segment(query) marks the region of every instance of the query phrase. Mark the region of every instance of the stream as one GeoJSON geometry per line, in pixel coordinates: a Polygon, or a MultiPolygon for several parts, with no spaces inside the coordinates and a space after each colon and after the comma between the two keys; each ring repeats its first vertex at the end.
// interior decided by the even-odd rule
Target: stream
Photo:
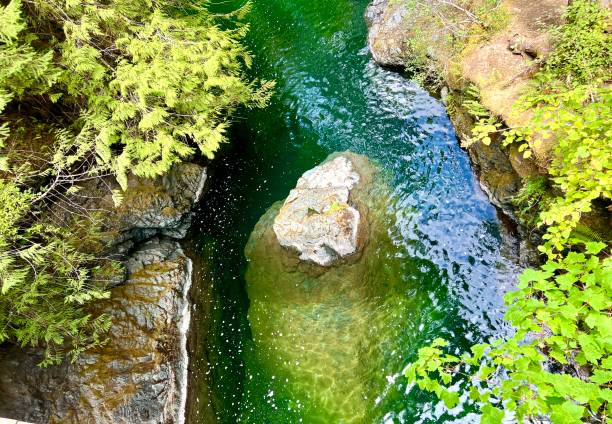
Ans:
{"type": "MultiPolygon", "coordinates": [[[[395,423],[479,422],[471,410],[460,407],[448,411],[442,403],[408,385],[401,372],[415,357],[418,349],[437,337],[447,338],[458,351],[474,343],[505,334],[502,295],[510,288],[517,273],[516,254],[511,238],[479,185],[442,104],[401,75],[374,65],[366,46],[367,30],[363,16],[368,0],[254,0],[246,20],[251,27],[245,43],[254,56],[253,78],[276,80],[275,95],[267,109],[243,111],[232,129],[231,142],[215,162],[211,186],[195,218],[192,240],[200,292],[207,292],[206,312],[196,311],[191,324],[207,334],[192,346],[192,371],[201,384],[193,384],[187,422],[196,423],[395,423]],[[275,349],[262,350],[253,334],[245,276],[249,265],[243,252],[255,224],[273,203],[286,197],[301,174],[323,161],[330,153],[347,150],[367,156],[383,170],[390,191],[386,201],[387,213],[393,217],[386,243],[378,251],[385,277],[371,280],[362,306],[351,305],[352,316],[340,313],[329,298],[321,305],[309,305],[303,310],[284,310],[281,315],[266,315],[265,302],[258,313],[278,342],[275,349]],[[282,329],[297,328],[306,321],[308,330],[286,341],[282,329]],[[371,340],[373,328],[386,342],[379,346],[371,340]],[[361,346],[375,346],[372,352],[362,356],[361,346]],[[377,303],[376,296],[384,290],[387,301],[377,303]],[[342,391],[347,386],[354,388],[348,396],[342,391]]],[[[281,277],[257,298],[275,298],[274,285],[289,284],[281,277]]],[[[227,3],[218,7],[236,7],[227,3]]]]}

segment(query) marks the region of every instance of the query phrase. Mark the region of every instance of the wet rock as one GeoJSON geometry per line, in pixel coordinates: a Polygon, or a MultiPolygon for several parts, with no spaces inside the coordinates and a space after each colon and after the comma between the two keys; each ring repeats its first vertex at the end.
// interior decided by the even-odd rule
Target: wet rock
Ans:
{"type": "Polygon", "coordinates": [[[360,212],[349,204],[349,193],[360,180],[359,174],[354,170],[352,161],[348,155],[341,155],[303,174],[281,208],[273,224],[273,228],[280,245],[298,250],[301,260],[308,260],[323,266],[329,266],[338,258],[356,253],[358,229],[360,224],[360,212]]]}
{"type": "Polygon", "coordinates": [[[144,244],[128,260],[128,278],[125,283],[112,289],[110,299],[95,306],[95,313],[107,313],[114,319],[107,345],[87,352],[79,357],[76,363],[41,369],[35,365],[42,359],[40,351],[30,349],[25,352],[16,347],[0,350],[0,415],[33,422],[126,423],[170,423],[179,421],[181,398],[185,396],[182,385],[186,378],[179,332],[184,319],[186,295],[191,279],[191,262],[184,254],[176,241],[156,238],[144,244]]]}
{"type": "MultiPolygon", "coordinates": [[[[119,206],[115,207],[111,193],[103,187],[97,187],[105,194],[96,206],[109,210],[111,214],[107,228],[111,243],[115,245],[128,241],[134,243],[145,240],[155,235],[161,235],[177,238],[184,238],[191,223],[191,210],[193,206],[201,197],[207,178],[207,169],[191,162],[175,165],[165,176],[152,179],[130,176],[128,180],[128,188],[119,206]]],[[[111,188],[118,189],[113,181],[111,188]]],[[[109,182],[99,183],[108,186],[109,182]]],[[[86,189],[91,192],[91,187],[86,189]]]]}
{"type": "Polygon", "coordinates": [[[387,0],[374,0],[367,8],[365,16],[369,27],[368,40],[368,46],[375,61],[384,66],[403,67],[410,56],[410,54],[407,43],[410,33],[408,26],[405,21],[408,12],[404,3],[387,0]]]}
{"type": "MultiPolygon", "coordinates": [[[[373,0],[370,6],[367,18],[370,26],[369,38],[374,59],[384,65],[390,62],[397,63],[408,55],[406,48],[398,50],[397,46],[419,46],[427,51],[418,51],[419,55],[425,55],[435,63],[445,87],[442,97],[448,109],[459,138],[468,142],[475,121],[463,105],[464,100],[470,100],[465,88],[474,87],[478,90],[481,104],[510,127],[520,127],[528,125],[531,116],[530,112],[517,113],[514,106],[527,87],[540,62],[550,52],[552,43],[548,28],[559,24],[568,0],[544,0],[536,2],[528,0],[503,0],[499,6],[508,18],[505,27],[474,45],[470,45],[459,56],[450,48],[448,27],[440,24],[440,20],[450,19],[458,13],[457,9],[433,0],[424,0],[419,7],[406,8],[403,2],[394,2],[390,0],[373,0]],[[399,14],[398,9],[404,7],[402,22],[390,18],[399,14]],[[427,15],[435,12],[440,19],[429,20],[427,15]],[[387,58],[389,50],[397,54],[391,59],[387,58]],[[395,28],[388,33],[380,28],[395,28]],[[426,46],[422,46],[423,39],[427,40],[426,46]]],[[[490,146],[475,142],[467,149],[483,189],[495,205],[503,209],[508,216],[513,217],[515,206],[511,201],[522,185],[523,179],[545,174],[554,140],[544,140],[531,146],[534,153],[533,158],[525,159],[515,147],[506,148],[501,145],[501,141],[495,137],[490,146]]]]}
{"type": "Polygon", "coordinates": [[[104,212],[102,227],[109,245],[117,251],[122,252],[129,250],[136,244],[157,235],[166,236],[179,239],[185,237],[191,222],[191,210],[202,196],[207,178],[207,168],[193,163],[182,163],[174,166],[163,176],[151,179],[129,175],[128,180],[128,187],[126,191],[122,191],[114,177],[99,178],[90,180],[81,185],[78,196],[65,196],[55,208],[52,217],[58,225],[71,225],[74,214],[83,210],[104,212]],[[116,202],[116,196],[120,198],[120,202],[116,202]]]}
{"type": "MultiPolygon", "coordinates": [[[[0,349],[0,415],[35,422],[132,423],[174,423],[183,413],[185,395],[179,385],[187,380],[182,360],[185,356],[184,319],[189,311],[185,293],[191,281],[191,262],[183,253],[176,239],[183,238],[190,224],[192,208],[201,196],[206,180],[206,168],[187,162],[176,166],[167,175],[152,180],[130,176],[126,196],[117,208],[113,201],[111,191],[120,187],[111,179],[93,180],[84,186],[78,198],[82,201],[80,208],[108,211],[103,223],[111,253],[125,262],[126,273],[115,278],[110,300],[92,305],[93,313],[108,313],[113,319],[108,345],[82,354],[76,363],[41,369],[36,366],[42,359],[42,350],[6,346],[0,349]]],[[[70,222],[68,213],[57,213],[58,219],[70,222]]],[[[70,211],[74,203],[59,206],[60,211],[70,211]]]]}

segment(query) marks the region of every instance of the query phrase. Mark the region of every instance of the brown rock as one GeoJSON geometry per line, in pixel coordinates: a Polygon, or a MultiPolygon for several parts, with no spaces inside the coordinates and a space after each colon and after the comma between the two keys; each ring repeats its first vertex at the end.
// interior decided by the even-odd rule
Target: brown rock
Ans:
{"type": "Polygon", "coordinates": [[[191,279],[191,261],[184,255],[177,242],[166,239],[153,239],[140,247],[132,256],[128,263],[129,274],[126,282],[112,290],[110,300],[96,306],[96,311],[111,314],[114,323],[105,346],[85,353],[79,357],[76,363],[43,369],[36,366],[41,357],[40,351],[32,350],[25,352],[16,347],[0,351],[0,415],[40,423],[76,422],[81,423],[178,423],[181,412],[181,400],[184,396],[185,367],[179,332],[184,316],[186,295],[191,279]]]}

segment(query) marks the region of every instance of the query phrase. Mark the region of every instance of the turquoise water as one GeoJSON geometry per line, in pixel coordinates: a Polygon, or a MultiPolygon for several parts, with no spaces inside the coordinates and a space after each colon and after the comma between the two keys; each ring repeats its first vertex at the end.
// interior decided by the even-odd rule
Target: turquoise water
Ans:
{"type": "MultiPolygon", "coordinates": [[[[201,255],[211,265],[213,302],[213,334],[194,359],[205,356],[210,364],[207,373],[213,396],[200,399],[201,409],[213,412],[219,422],[282,423],[349,422],[340,405],[315,403],[316,393],[338,388],[337,376],[352,376],[361,388],[353,399],[356,422],[415,423],[473,422],[477,418],[460,408],[449,412],[439,402],[408,386],[400,373],[420,348],[435,337],[447,337],[457,349],[507,331],[502,321],[502,295],[517,273],[513,246],[501,235],[505,232],[494,209],[480,189],[441,103],[396,73],[375,66],[366,48],[366,29],[363,17],[367,0],[254,0],[247,20],[252,28],[246,42],[255,56],[252,77],[277,81],[276,93],[268,109],[242,112],[232,130],[232,143],[216,161],[211,177],[212,187],[198,213],[194,230],[201,255]],[[354,340],[329,345],[329,334],[324,333],[325,323],[310,321],[307,328],[320,325],[320,340],[311,334],[292,340],[292,349],[307,343],[311,352],[325,351],[312,360],[314,369],[336,368],[338,372],[317,380],[300,392],[285,372],[262,366],[282,362],[287,352],[263,351],[252,331],[245,277],[248,266],[243,250],[256,223],[274,202],[285,198],[302,173],[321,162],[330,152],[348,150],[368,156],[382,167],[391,191],[386,200],[387,213],[393,217],[384,254],[385,281],[375,278],[363,300],[365,306],[347,322],[348,328],[355,328],[355,339],[367,339],[369,320],[394,335],[391,342],[368,341],[374,353],[358,361],[342,360],[355,346],[354,340]],[[383,294],[390,301],[378,302],[377,288],[393,281],[393,295],[383,294]]],[[[312,307],[302,314],[288,308],[280,312],[289,318],[277,328],[297,327],[306,313],[313,320],[312,307]]],[[[309,374],[306,367],[290,374],[294,380],[309,374]]],[[[275,293],[272,289],[269,294],[271,312],[275,293]]],[[[272,314],[267,325],[274,326],[272,314]]],[[[335,302],[325,300],[327,308],[335,302]]]]}

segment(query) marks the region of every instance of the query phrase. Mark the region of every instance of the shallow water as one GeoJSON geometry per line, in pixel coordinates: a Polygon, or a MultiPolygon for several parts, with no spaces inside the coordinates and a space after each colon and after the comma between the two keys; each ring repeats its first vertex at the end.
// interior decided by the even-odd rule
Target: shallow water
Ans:
{"type": "Polygon", "coordinates": [[[252,28],[247,42],[255,57],[254,77],[277,81],[276,94],[267,110],[244,112],[233,129],[232,144],[216,162],[212,187],[197,217],[194,230],[201,255],[210,263],[212,301],[212,335],[193,359],[207,358],[212,397],[199,399],[200,410],[212,411],[219,422],[281,423],[350,422],[474,422],[474,417],[460,408],[448,412],[443,405],[413,388],[409,389],[400,374],[422,345],[436,337],[446,337],[458,348],[507,331],[502,322],[502,295],[516,274],[512,246],[504,242],[503,229],[496,212],[478,186],[465,153],[458,147],[455,134],[441,103],[396,73],[374,66],[366,47],[365,0],[255,0],[247,19],[252,28]],[[245,281],[247,264],[243,250],[256,223],[273,203],[284,198],[302,173],[321,162],[329,153],[348,149],[368,156],[382,167],[390,192],[386,199],[387,214],[392,217],[386,243],[375,268],[385,269],[368,280],[368,290],[354,303],[341,302],[343,290],[329,291],[321,302],[302,295],[300,302],[279,306],[277,285],[292,283],[289,279],[256,286],[258,301],[250,307],[245,281]],[[266,322],[255,326],[266,330],[275,349],[263,349],[248,314],[266,322]],[[300,364],[287,369],[286,363],[295,359],[298,351],[300,364]]]}

